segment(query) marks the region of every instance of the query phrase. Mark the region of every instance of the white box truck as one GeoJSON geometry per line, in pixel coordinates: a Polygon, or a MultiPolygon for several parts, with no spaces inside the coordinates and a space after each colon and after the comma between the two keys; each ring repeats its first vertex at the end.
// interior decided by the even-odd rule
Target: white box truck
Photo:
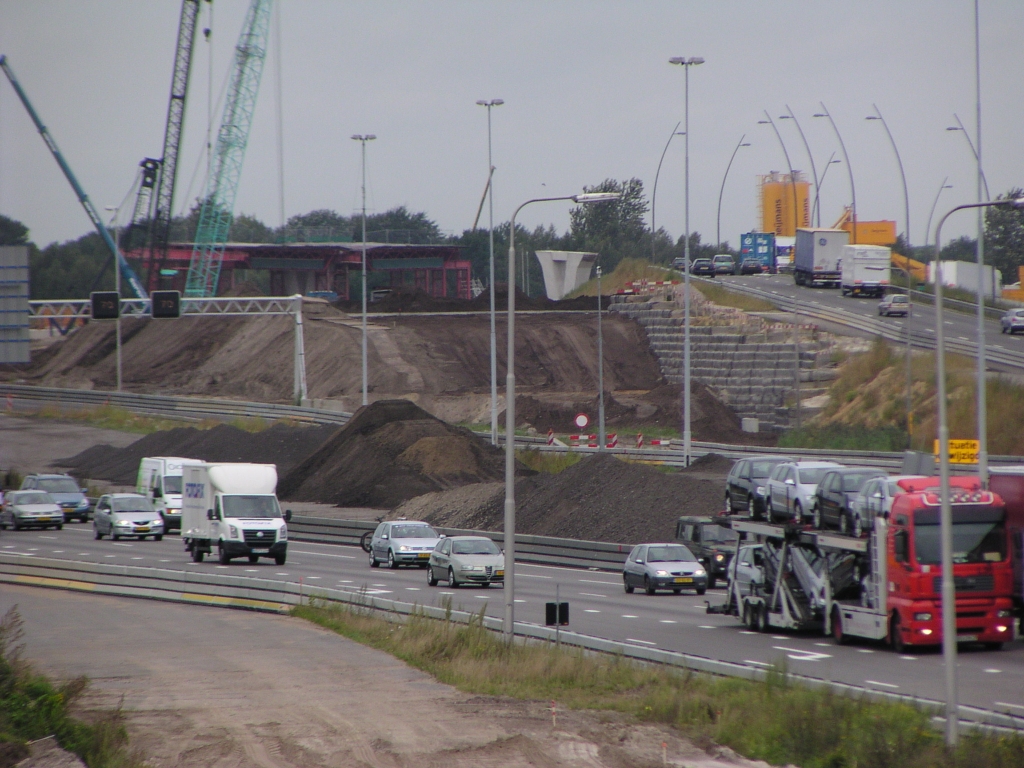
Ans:
{"type": "Polygon", "coordinates": [[[275,465],[238,463],[200,463],[183,466],[184,485],[181,532],[186,551],[190,552],[194,562],[200,562],[216,548],[221,564],[228,564],[234,557],[247,557],[250,563],[255,563],[262,557],[272,557],[278,565],[285,565],[287,552],[287,522],[292,518],[290,509],[282,515],[276,494],[277,473],[275,465]]]}
{"type": "Polygon", "coordinates": [[[841,289],[843,295],[878,297],[883,297],[890,282],[892,253],[890,248],[876,245],[845,245],[843,249],[841,264],[841,289]]]}
{"type": "Polygon", "coordinates": [[[849,244],[849,231],[834,229],[797,229],[794,262],[794,279],[796,284],[813,287],[820,284],[830,287],[839,287],[841,279],[841,263],[843,255],[843,247],[849,244]]]}
{"type": "Polygon", "coordinates": [[[200,464],[202,461],[178,457],[146,457],[141,460],[137,478],[136,492],[149,498],[164,522],[164,532],[181,529],[182,489],[182,477],[183,467],[187,464],[200,464]]]}

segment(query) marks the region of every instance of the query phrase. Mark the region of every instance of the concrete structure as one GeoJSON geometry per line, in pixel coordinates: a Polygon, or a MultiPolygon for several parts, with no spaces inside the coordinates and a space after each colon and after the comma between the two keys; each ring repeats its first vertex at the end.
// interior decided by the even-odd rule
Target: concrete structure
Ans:
{"type": "MultiPolygon", "coordinates": [[[[958,288],[972,292],[977,293],[979,284],[977,264],[973,262],[953,261],[942,261],[941,273],[943,287],[958,288]]],[[[993,267],[989,265],[983,265],[983,288],[986,296],[997,297],[1001,295],[1001,274],[993,267]]],[[[935,284],[935,262],[928,263],[928,282],[935,284]]]]}
{"type": "Polygon", "coordinates": [[[536,251],[536,256],[541,266],[547,298],[551,300],[559,300],[582,285],[590,279],[590,274],[598,254],[594,253],[558,251],[536,251]]]}
{"type": "MultiPolygon", "coordinates": [[[[322,243],[318,242],[295,242],[278,244],[227,243],[218,290],[223,295],[236,285],[236,270],[265,270],[270,273],[270,295],[308,294],[313,291],[334,291],[343,300],[357,299],[361,266],[362,244],[349,242],[322,243]]],[[[463,257],[459,246],[382,243],[367,243],[367,272],[388,271],[390,288],[419,289],[435,297],[471,298],[470,262],[463,257]]],[[[192,251],[192,244],[171,244],[164,267],[169,274],[162,276],[162,288],[182,290],[192,251]]],[[[144,273],[151,268],[148,259],[138,252],[128,252],[128,258],[134,258],[144,273]]]]}
{"type": "Polygon", "coordinates": [[[29,302],[29,249],[26,245],[0,246],[0,363],[30,363],[29,302]]]}

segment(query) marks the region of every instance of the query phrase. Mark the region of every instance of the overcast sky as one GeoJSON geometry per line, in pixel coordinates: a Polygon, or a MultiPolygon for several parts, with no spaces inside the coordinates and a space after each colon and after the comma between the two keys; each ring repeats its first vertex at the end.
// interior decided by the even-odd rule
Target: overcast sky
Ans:
{"type": "MultiPolygon", "coordinates": [[[[277,120],[280,39],[285,217],[323,207],[352,215],[360,206],[359,145],[348,137],[356,132],[378,135],[368,147],[368,209],[377,213],[399,205],[428,214],[444,231],[459,233],[471,226],[487,177],[487,112],[475,100],[503,98],[493,113],[495,222],[507,221],[518,204],[531,197],[570,194],[608,178],[640,178],[650,192],[664,144],[683,114],[683,70],[667,63],[670,56],[702,56],[707,62],[690,70],[690,228],[713,242],[719,189],[731,153],[743,133],[752,146],[740,149],[728,178],[722,205],[722,237],[736,246],[739,234],[757,226],[756,175],[786,168],[782,152],[770,126],[757,124],[766,108],[775,119],[790,105],[803,127],[820,173],[839,145],[827,120],[813,118],[823,101],[836,121],[850,156],[860,219],[893,218],[906,229],[899,168],[881,123],[864,120],[876,103],[894,135],[908,179],[912,242],[922,244],[929,212],[944,177],[950,177],[934,219],[954,205],[976,200],[973,157],[962,133],[947,132],[956,112],[975,136],[974,3],[970,0],[612,1],[280,0],[235,209],[275,226],[280,223],[277,120]]],[[[97,209],[119,204],[133,185],[139,160],[161,152],[180,5],[176,0],[0,0],[0,47],[97,209]]],[[[981,0],[982,155],[992,196],[1024,183],[1024,90],[1021,79],[1024,1],[981,0]]],[[[7,81],[0,77],[0,213],[23,221],[38,245],[79,237],[92,227],[7,81]]],[[[214,0],[211,43],[197,36],[175,207],[180,212],[202,193],[210,74],[215,103],[222,90],[248,1],[214,0]]],[[[657,222],[677,238],[684,230],[683,142],[678,136],[665,155],[657,192],[657,222]]],[[[822,188],[822,224],[829,227],[851,198],[846,164],[832,165],[822,188]]],[[[518,220],[529,226],[552,223],[560,232],[568,226],[568,204],[551,203],[527,208],[518,220]]],[[[806,152],[791,120],[777,123],[796,169],[809,170],[806,152]]],[[[973,233],[974,217],[963,212],[943,229],[951,236],[973,233]]],[[[210,26],[210,6],[204,1],[200,27],[210,26]]]]}

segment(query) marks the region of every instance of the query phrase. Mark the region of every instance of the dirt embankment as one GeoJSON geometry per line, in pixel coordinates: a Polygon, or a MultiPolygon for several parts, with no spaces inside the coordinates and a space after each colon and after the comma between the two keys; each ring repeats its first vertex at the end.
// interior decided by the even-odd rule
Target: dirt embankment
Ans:
{"type": "MultiPolygon", "coordinates": [[[[644,541],[674,540],[676,519],[682,515],[713,514],[720,509],[723,489],[722,482],[732,462],[721,457],[710,456],[679,473],[666,473],[649,466],[624,462],[610,454],[591,456],[556,475],[543,474],[519,479],[516,484],[516,529],[519,533],[632,544],[644,541]]],[[[504,483],[493,483],[422,496],[399,506],[393,516],[425,520],[439,526],[501,532],[504,526],[503,507],[504,483]]]]}

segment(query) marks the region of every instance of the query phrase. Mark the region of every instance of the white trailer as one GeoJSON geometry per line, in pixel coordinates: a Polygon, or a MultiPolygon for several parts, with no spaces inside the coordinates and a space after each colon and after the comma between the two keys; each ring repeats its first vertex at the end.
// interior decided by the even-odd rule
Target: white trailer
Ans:
{"type": "Polygon", "coordinates": [[[892,254],[890,248],[873,245],[847,245],[842,248],[841,269],[841,285],[842,295],[882,297],[890,283],[892,254]]]}
{"type": "Polygon", "coordinates": [[[262,557],[272,557],[278,565],[285,565],[287,552],[287,522],[292,518],[290,509],[282,515],[276,495],[277,472],[275,465],[234,463],[216,464],[199,463],[183,467],[184,485],[182,516],[182,536],[186,551],[191,553],[193,561],[199,562],[216,547],[220,562],[227,565],[233,557],[247,557],[250,563],[256,563],[262,557]]]}
{"type": "Polygon", "coordinates": [[[146,457],[141,460],[137,477],[136,492],[151,499],[154,508],[160,515],[164,523],[164,532],[181,529],[182,490],[182,477],[183,467],[188,464],[200,464],[202,461],[178,457],[146,457]]]}
{"type": "Polygon", "coordinates": [[[829,287],[839,287],[841,279],[841,263],[843,255],[843,247],[849,243],[849,234],[846,230],[802,228],[797,230],[794,259],[794,279],[796,284],[814,287],[819,284],[829,287]]]}

